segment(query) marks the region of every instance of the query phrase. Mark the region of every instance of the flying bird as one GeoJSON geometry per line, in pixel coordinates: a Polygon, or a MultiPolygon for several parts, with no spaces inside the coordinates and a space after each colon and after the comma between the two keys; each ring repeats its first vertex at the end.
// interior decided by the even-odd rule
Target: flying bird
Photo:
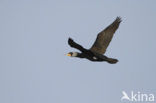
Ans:
{"type": "Polygon", "coordinates": [[[111,24],[98,34],[96,39],[94,43],[90,49],[85,49],[84,47],[77,43],[71,38],[68,39],[68,44],[73,48],[77,49],[81,51],[81,53],[79,52],[70,52],[66,55],[72,57],[85,58],[91,61],[92,61],[96,62],[95,61],[99,62],[101,61],[105,61],[111,64],[114,64],[118,62],[118,60],[113,58],[110,58],[104,55],[103,55],[106,51],[107,48],[111,41],[114,34],[118,28],[120,24],[121,20],[121,18],[119,17],[117,17],[112,24],[111,24]]]}

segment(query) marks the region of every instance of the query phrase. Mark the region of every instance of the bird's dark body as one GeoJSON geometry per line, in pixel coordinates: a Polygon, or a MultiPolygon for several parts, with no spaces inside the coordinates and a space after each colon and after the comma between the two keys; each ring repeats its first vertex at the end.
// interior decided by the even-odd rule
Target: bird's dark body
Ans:
{"type": "Polygon", "coordinates": [[[101,54],[97,55],[97,54],[92,52],[93,51],[87,50],[85,52],[79,53],[77,57],[81,58],[85,58],[91,61],[95,61],[93,62],[100,61],[106,61],[107,59],[107,57],[103,55],[99,55],[101,54]]]}

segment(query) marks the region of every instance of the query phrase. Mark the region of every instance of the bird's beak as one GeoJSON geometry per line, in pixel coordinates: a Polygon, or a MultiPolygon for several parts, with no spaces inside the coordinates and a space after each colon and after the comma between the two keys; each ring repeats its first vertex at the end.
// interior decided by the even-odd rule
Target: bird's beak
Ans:
{"type": "Polygon", "coordinates": [[[70,56],[72,55],[68,53],[67,55],[66,53],[66,56],[70,56]]]}

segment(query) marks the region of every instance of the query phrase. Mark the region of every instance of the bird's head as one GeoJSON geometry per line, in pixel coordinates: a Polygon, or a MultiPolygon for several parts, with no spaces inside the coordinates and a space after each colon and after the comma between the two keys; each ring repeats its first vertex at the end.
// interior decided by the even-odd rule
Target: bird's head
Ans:
{"type": "Polygon", "coordinates": [[[77,52],[68,52],[70,53],[66,54],[66,56],[75,57],[77,57],[79,53],[77,52]]]}

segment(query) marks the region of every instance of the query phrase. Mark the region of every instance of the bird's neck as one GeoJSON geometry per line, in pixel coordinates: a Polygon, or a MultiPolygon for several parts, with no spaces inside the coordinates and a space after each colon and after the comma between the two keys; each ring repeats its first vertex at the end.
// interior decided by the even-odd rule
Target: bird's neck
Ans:
{"type": "Polygon", "coordinates": [[[75,57],[84,58],[83,54],[81,53],[77,53],[77,56],[75,57]]]}

